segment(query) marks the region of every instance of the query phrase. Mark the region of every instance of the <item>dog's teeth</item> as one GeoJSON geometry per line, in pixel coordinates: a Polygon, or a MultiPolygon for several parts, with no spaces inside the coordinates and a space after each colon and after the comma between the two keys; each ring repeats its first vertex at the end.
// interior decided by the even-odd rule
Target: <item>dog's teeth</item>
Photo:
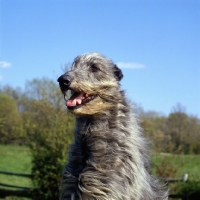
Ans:
{"type": "Polygon", "coordinates": [[[72,106],[76,106],[76,100],[75,98],[72,102],[72,106]]]}
{"type": "Polygon", "coordinates": [[[82,99],[78,99],[77,98],[76,103],[80,105],[82,101],[82,99]]]}

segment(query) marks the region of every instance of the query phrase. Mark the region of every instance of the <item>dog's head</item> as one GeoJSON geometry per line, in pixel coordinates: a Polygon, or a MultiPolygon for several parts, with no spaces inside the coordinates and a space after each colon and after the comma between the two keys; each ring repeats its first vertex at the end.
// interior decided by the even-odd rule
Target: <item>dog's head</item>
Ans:
{"type": "Polygon", "coordinates": [[[123,77],[122,71],[111,61],[105,57],[97,53],[87,53],[89,54],[84,54],[75,58],[71,70],[62,75],[58,79],[59,84],[62,92],[66,100],[66,105],[68,109],[78,115],[90,115],[104,112],[106,110],[116,105],[117,102],[121,99],[119,95],[119,82],[123,77]],[[71,97],[68,98],[69,95],[66,93],[71,90],[71,97]]]}

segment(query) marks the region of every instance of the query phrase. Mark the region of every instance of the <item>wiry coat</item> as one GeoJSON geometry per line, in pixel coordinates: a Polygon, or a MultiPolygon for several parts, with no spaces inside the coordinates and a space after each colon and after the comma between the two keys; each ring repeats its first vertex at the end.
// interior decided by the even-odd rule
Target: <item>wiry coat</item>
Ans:
{"type": "Polygon", "coordinates": [[[72,66],[72,70],[63,75],[58,79],[61,89],[64,94],[69,89],[77,92],[77,94],[83,92],[91,97],[92,100],[74,107],[69,107],[70,110],[77,115],[75,134],[75,141],[71,146],[69,152],[69,160],[64,170],[61,185],[61,200],[167,200],[167,193],[160,185],[157,180],[152,177],[149,173],[149,167],[148,146],[146,140],[142,137],[142,132],[135,117],[131,114],[131,108],[128,104],[123,91],[120,88],[119,82],[123,76],[121,70],[109,60],[100,54],[93,53],[82,55],[76,58],[72,66]]]}

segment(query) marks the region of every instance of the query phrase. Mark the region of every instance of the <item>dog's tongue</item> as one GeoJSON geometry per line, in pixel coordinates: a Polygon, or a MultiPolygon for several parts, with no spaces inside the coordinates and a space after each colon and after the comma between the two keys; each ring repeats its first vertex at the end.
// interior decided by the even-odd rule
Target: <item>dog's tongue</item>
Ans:
{"type": "Polygon", "coordinates": [[[82,98],[84,94],[84,92],[78,93],[75,92],[70,98],[70,99],[66,101],[66,106],[69,107],[73,107],[77,105],[80,105],[82,102],[82,98]]]}

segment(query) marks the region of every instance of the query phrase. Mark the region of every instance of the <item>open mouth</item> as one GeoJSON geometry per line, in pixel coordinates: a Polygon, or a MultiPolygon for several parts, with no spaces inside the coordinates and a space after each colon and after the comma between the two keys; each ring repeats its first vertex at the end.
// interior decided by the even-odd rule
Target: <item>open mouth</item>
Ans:
{"type": "Polygon", "coordinates": [[[90,95],[83,92],[76,92],[72,90],[71,89],[72,96],[68,99],[66,99],[66,95],[64,95],[66,101],[66,105],[68,108],[69,109],[73,109],[78,108],[94,99],[97,95],[90,95]]]}

